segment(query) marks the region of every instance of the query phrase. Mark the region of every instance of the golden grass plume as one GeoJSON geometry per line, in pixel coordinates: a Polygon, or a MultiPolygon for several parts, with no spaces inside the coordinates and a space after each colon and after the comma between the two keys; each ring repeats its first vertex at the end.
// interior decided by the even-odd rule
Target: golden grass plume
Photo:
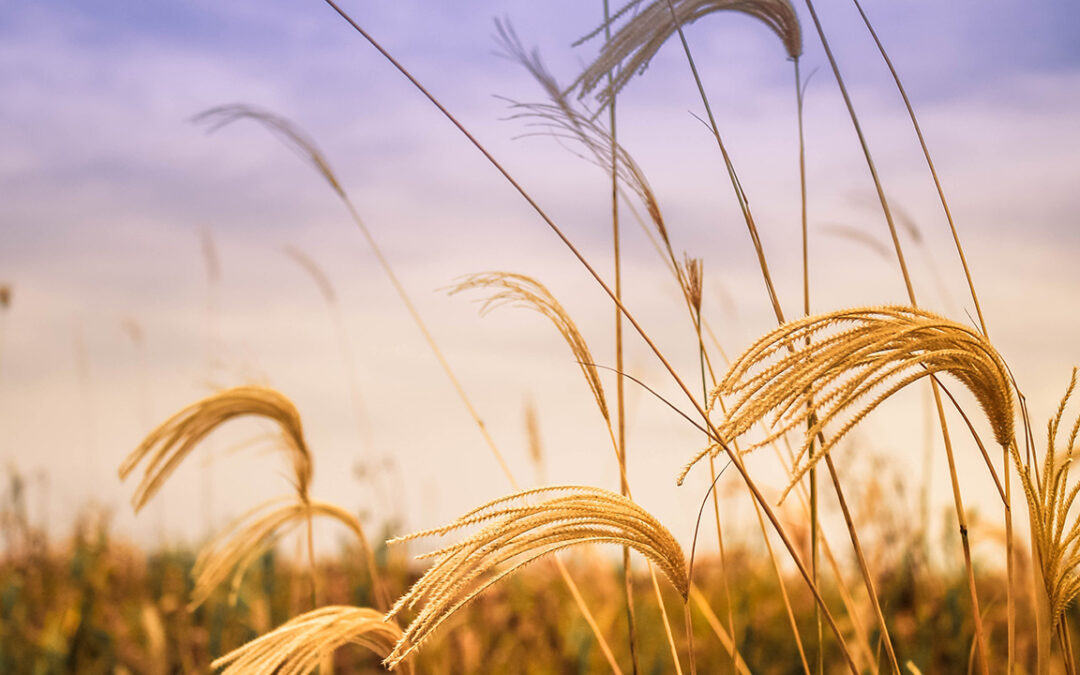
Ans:
{"type": "Polygon", "coordinates": [[[203,603],[220,584],[231,577],[230,602],[235,602],[244,573],[263,553],[298,526],[309,523],[313,517],[325,517],[343,524],[356,535],[366,550],[367,544],[361,525],[354,515],[333,504],[316,500],[301,501],[295,494],[267,501],[234,520],[203,546],[191,571],[195,581],[190,607],[194,608],[203,603]]]}
{"type": "Polygon", "coordinates": [[[481,305],[481,314],[485,314],[495,308],[506,305],[531,309],[545,316],[551,321],[570,348],[579,365],[600,410],[605,419],[610,419],[609,411],[598,371],[588,346],[573,320],[559,302],[541,282],[529,276],[508,272],[495,271],[468,275],[448,291],[453,294],[471,290],[483,289],[495,291],[481,305]]]}
{"type": "Polygon", "coordinates": [[[587,67],[572,85],[584,97],[605,82],[610,82],[596,94],[601,107],[608,105],[633,76],[644,71],[664,42],[678,31],[672,20],[673,10],[679,26],[685,26],[707,15],[720,11],[736,11],[753,17],[763,22],[780,38],[789,57],[795,59],[802,53],[802,35],[797,13],[789,0],[655,0],[642,7],[644,0],[632,0],[607,21],[577,42],[579,44],[600,34],[633,10],[640,11],[613,34],[593,63],[587,67]]]}
{"type": "Polygon", "coordinates": [[[325,157],[310,137],[291,121],[274,113],[246,104],[227,104],[209,109],[191,118],[194,123],[204,125],[209,132],[214,132],[225,126],[244,119],[255,121],[261,124],[281,140],[302,159],[310,163],[341,197],[345,199],[345,192],[325,157]]]}
{"type": "MultiPolygon", "coordinates": [[[[992,345],[977,330],[923,310],[902,305],[843,310],[790,322],[762,337],[733,363],[710,397],[713,404],[719,396],[732,397],[725,420],[716,428],[727,443],[745,433],[760,420],[773,426],[767,437],[744,447],[744,453],[767,444],[796,429],[807,428],[806,439],[794,460],[788,491],[858,423],[894,393],[916,380],[944,371],[957,379],[974,395],[987,417],[997,442],[1005,447],[1014,442],[1013,388],[1007,366],[992,345]],[[825,441],[816,448],[811,442],[821,433],[825,441]],[[838,425],[827,434],[824,429],[831,425],[838,425]]],[[[714,444],[697,455],[680,473],[679,483],[694,464],[708,454],[717,455],[722,449],[714,444]]]]}
{"type": "MultiPolygon", "coordinates": [[[[366,648],[385,659],[403,633],[395,623],[384,621],[381,613],[372,609],[347,606],[327,606],[296,616],[278,628],[232,651],[213,662],[211,666],[215,671],[224,667],[223,675],[237,675],[241,673],[272,672],[281,675],[303,675],[314,672],[325,658],[341,647],[351,643],[366,648]]],[[[409,675],[412,671],[410,663],[401,663],[400,672],[409,675]]]]}
{"type": "Polygon", "coordinates": [[[276,390],[259,386],[242,386],[221,391],[184,408],[154,429],[124,461],[119,468],[120,479],[124,480],[146,459],[142,477],[131,499],[134,510],[139,511],[192,450],[208,435],[224,423],[239,417],[250,416],[269,420],[277,424],[281,432],[282,447],[290,462],[294,486],[301,499],[306,499],[312,476],[312,460],[304,436],[299,412],[288,398],[276,390]]]}
{"type": "Polygon", "coordinates": [[[489,587],[535,560],[572,546],[591,543],[607,543],[623,545],[638,551],[658,567],[685,600],[690,589],[683,550],[668,530],[651,514],[627,498],[600,488],[581,486],[553,486],[524,491],[495,500],[477,508],[445,526],[415,533],[396,539],[392,543],[448,533],[466,527],[488,523],[484,527],[461,541],[420,557],[437,559],[435,563],[394,606],[386,616],[390,619],[405,610],[422,606],[385,662],[391,668],[415,650],[447,619],[489,587]],[[509,567],[477,585],[478,578],[504,563],[511,563],[509,567]],[[544,498],[536,504],[529,502],[534,498],[544,498]]]}
{"type": "Polygon", "coordinates": [[[1020,478],[1028,504],[1031,523],[1033,546],[1040,566],[1048,600],[1052,629],[1056,629],[1067,607],[1080,593],[1080,520],[1069,514],[1080,491],[1080,483],[1070,484],[1069,475],[1080,427],[1080,416],[1076,419],[1069,433],[1064,450],[1059,449],[1059,430],[1065,410],[1077,384],[1077,372],[1074,368],[1068,387],[1055,415],[1048,423],[1047,444],[1042,470],[1034,463],[1024,464],[1014,443],[1011,448],[1013,458],[1020,470],[1020,478]]]}

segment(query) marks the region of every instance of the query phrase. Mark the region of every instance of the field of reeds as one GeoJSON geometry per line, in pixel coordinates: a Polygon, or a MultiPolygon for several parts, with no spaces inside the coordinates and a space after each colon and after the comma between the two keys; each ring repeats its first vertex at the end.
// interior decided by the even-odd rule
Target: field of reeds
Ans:
{"type": "MultiPolygon", "coordinates": [[[[577,375],[604,442],[575,450],[611,467],[606,485],[548,482],[540,423],[558,425],[560,410],[527,408],[524,423],[531,473],[491,431],[473,391],[415,301],[322,143],[278,112],[247,104],[225,104],[200,112],[192,122],[226,142],[230,129],[251,126],[292,151],[338,202],[426,346],[431,369],[469,422],[479,454],[461,461],[498,466],[501,496],[403,532],[387,499],[384,513],[367,513],[321,498],[312,477],[344,469],[323,461],[289,392],[238,377],[158,421],[115,469],[135,513],[144,518],[178,474],[213,453],[249,453],[213,442],[220,428],[260,428],[263,452],[251,469],[277,473],[279,496],[258,503],[195,546],[167,543],[152,551],[113,534],[109,510],[86,506],[68,536],[53,536],[27,515],[38,485],[11,467],[0,492],[0,671],[14,673],[329,672],[504,673],[1075,673],[1080,580],[1080,521],[1073,509],[1080,483],[1069,473],[1080,427],[1074,396],[1078,373],[1062,363],[1060,406],[1029,410],[1023,386],[997,348],[964,243],[972,228],[954,220],[946,190],[902,78],[859,0],[851,0],[904,104],[952,248],[936,252],[965,279],[964,311],[947,317],[920,304],[906,217],[892,202],[814,2],[781,0],[639,0],[604,8],[604,21],[581,32],[595,52],[574,76],[561,81],[529,44],[526,27],[495,21],[497,50],[535,84],[539,100],[506,100],[510,119],[532,143],[553,142],[604,175],[611,263],[602,266],[480,138],[344,8],[326,0],[376,63],[399,74],[525,204],[602,294],[608,331],[588,336],[538,272],[464,270],[441,291],[478,301],[481,314],[532,311],[537,333],[566,346],[565,367],[577,375]],[[732,194],[738,211],[724,222],[749,240],[759,281],[736,294],[768,310],[775,325],[729,354],[718,337],[725,331],[707,297],[708,251],[683,251],[678,226],[618,134],[620,120],[634,112],[618,102],[660,51],[678,53],[700,97],[690,102],[717,157],[716,187],[732,194]],[[774,267],[762,243],[752,186],[744,183],[706,84],[684,28],[711,14],[748,17],[766,28],[778,61],[789,61],[799,190],[792,196],[788,237],[801,241],[801,266],[774,267]],[[809,40],[825,50],[818,77],[832,79],[844,104],[883,225],[877,234],[836,227],[832,233],[872,247],[905,292],[905,302],[816,309],[810,221],[804,107],[810,73],[801,58],[809,40]],[[626,404],[631,393],[698,439],[661,449],[667,473],[649,478],[673,491],[691,492],[692,537],[682,537],[633,497],[641,476],[628,470],[646,449],[626,441],[641,407],[626,404]],[[646,234],[675,297],[664,320],[681,331],[693,354],[673,353],[636,312],[633,293],[625,293],[620,244],[629,229],[646,234]],[[926,419],[912,420],[899,447],[941,448],[949,510],[932,513],[928,475],[919,476],[860,432],[899,395],[925,401],[926,419]],[[958,460],[961,453],[974,458],[991,508],[977,508],[958,460]],[[657,364],[657,382],[635,377],[626,357],[631,342],[657,364]],[[776,286],[779,278],[800,280],[800,303],[787,306],[776,286]],[[762,455],[782,471],[760,471],[762,455]]],[[[352,348],[332,281],[312,257],[295,247],[287,255],[315,282],[332,314],[344,372],[371,355],[352,348]]],[[[349,381],[353,403],[382,385],[349,381]]],[[[205,235],[208,275],[216,275],[212,239],[205,235]]],[[[398,498],[419,498],[420,490],[395,489],[398,498]]],[[[5,285],[0,305],[13,301],[5,285]]]]}

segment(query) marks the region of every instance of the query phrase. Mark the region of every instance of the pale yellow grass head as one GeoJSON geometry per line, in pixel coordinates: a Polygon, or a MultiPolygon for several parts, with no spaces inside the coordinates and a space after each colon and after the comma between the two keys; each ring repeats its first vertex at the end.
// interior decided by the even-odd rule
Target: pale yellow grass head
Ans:
{"type": "Polygon", "coordinates": [[[305,440],[299,412],[287,397],[273,389],[257,386],[243,386],[225,390],[205,398],[184,408],[154,429],[124,461],[119,468],[120,479],[125,479],[145,460],[142,477],[132,497],[132,504],[137,512],[160,488],[164,482],[199,443],[224,423],[240,417],[253,417],[271,421],[280,428],[280,447],[291,464],[291,478],[298,495],[306,501],[312,475],[312,459],[305,440]]]}
{"type": "MultiPolygon", "coordinates": [[[[369,650],[385,659],[402,635],[401,629],[394,623],[384,621],[383,614],[372,609],[343,606],[327,606],[296,616],[275,630],[252,641],[214,661],[211,666],[215,671],[224,667],[223,674],[236,675],[243,673],[276,673],[280,675],[305,675],[316,671],[324,659],[343,646],[353,644],[369,650]]],[[[402,661],[398,671],[409,675],[412,671],[411,664],[402,661]]]]}
{"type": "Polygon", "coordinates": [[[394,606],[387,616],[391,618],[407,609],[421,607],[385,663],[392,667],[422,645],[443,622],[489,587],[535,560],[572,546],[605,543],[621,545],[636,550],[656,565],[685,600],[690,589],[683,550],[668,530],[654,517],[629,499],[603,489],[583,486],[556,486],[525,491],[490,502],[466,514],[444,527],[419,532],[396,539],[392,543],[448,533],[475,525],[484,525],[480,530],[461,541],[420,557],[436,559],[435,563],[394,606]],[[506,562],[510,566],[481,583],[480,578],[506,562]]]}
{"type": "Polygon", "coordinates": [[[684,254],[684,260],[682,264],[682,273],[679,277],[690,308],[696,313],[700,313],[702,305],[703,283],[703,261],[698,258],[691,258],[688,254],[684,254]]]}
{"type": "Polygon", "coordinates": [[[330,185],[341,198],[346,199],[345,191],[324,155],[311,137],[289,120],[271,112],[246,104],[228,104],[207,110],[194,117],[193,122],[203,125],[211,132],[241,120],[249,120],[258,122],[281,140],[302,159],[308,162],[330,185]]]}
{"type": "MultiPolygon", "coordinates": [[[[740,437],[761,421],[772,429],[764,438],[744,447],[745,452],[768,444],[795,430],[806,430],[806,439],[795,460],[788,490],[868,414],[899,390],[913,382],[938,373],[946,373],[957,379],[973,394],[986,415],[998,443],[1007,447],[1014,439],[1013,388],[1007,366],[992,345],[977,330],[923,310],[901,306],[844,310],[791,322],[762,337],[733,363],[711,396],[713,404],[718,396],[728,397],[728,413],[717,429],[726,443],[740,437]],[[825,441],[811,450],[812,442],[822,433],[825,441]]],[[[717,455],[721,449],[714,445],[698,454],[680,474],[680,483],[694,463],[710,453],[717,455]]]]}
{"type": "Polygon", "coordinates": [[[1032,539],[1049,601],[1052,624],[1056,628],[1068,606],[1080,593],[1080,520],[1070,514],[1080,489],[1080,483],[1070,480],[1070,471],[1080,430],[1080,416],[1074,421],[1062,448],[1060,427],[1066,408],[1077,385],[1077,371],[1074,369],[1067,389],[1054,416],[1048,423],[1047,444],[1042,471],[1036,465],[1023,463],[1015,444],[1012,448],[1013,458],[1020,470],[1021,483],[1028,503],[1032,532],[1032,539]]]}
{"type": "Polygon", "coordinates": [[[644,71],[664,42],[677,32],[677,26],[684,26],[715,12],[734,11],[753,17],[765,23],[781,40],[789,58],[798,58],[802,51],[802,36],[797,14],[789,0],[669,0],[655,0],[646,4],[643,0],[632,0],[603,24],[578,42],[583,42],[598,35],[636,9],[636,14],[612,35],[594,62],[583,71],[571,88],[578,89],[582,97],[599,88],[597,99],[602,107],[608,105],[633,76],[644,71]],[[673,22],[672,9],[677,19],[677,25],[673,22]]]}
{"type": "Polygon", "coordinates": [[[654,192],[641,168],[625,148],[612,140],[611,133],[591,114],[574,106],[544,64],[536,50],[528,51],[508,24],[497,23],[499,39],[504,55],[522,65],[544,90],[549,99],[549,103],[531,103],[511,102],[511,119],[522,120],[534,130],[527,135],[546,135],[554,139],[576,155],[607,171],[611,171],[613,159],[617,178],[640,200],[664,244],[670,248],[670,243],[664,219],[654,192]]]}
{"type": "Polygon", "coordinates": [[[259,557],[279,540],[303,524],[309,524],[314,517],[328,518],[344,525],[363,540],[361,525],[355,516],[335,505],[317,500],[300,500],[294,494],[265,502],[234,520],[207,543],[199,553],[192,571],[195,582],[190,607],[196,607],[204,602],[219,585],[231,579],[229,601],[235,603],[244,573],[259,557]]]}
{"type": "Polygon", "coordinates": [[[451,294],[472,290],[487,290],[493,293],[482,303],[481,314],[505,305],[531,309],[548,318],[556,328],[571,350],[580,367],[604,419],[610,419],[606,399],[598,371],[587,344],[576,325],[559,302],[542,283],[528,276],[505,272],[488,272],[469,275],[449,290],[451,294]]]}

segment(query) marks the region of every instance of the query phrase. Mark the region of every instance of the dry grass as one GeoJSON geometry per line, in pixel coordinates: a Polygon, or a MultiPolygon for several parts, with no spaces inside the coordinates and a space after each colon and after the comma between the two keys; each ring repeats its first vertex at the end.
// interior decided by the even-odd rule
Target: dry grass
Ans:
{"type": "Polygon", "coordinates": [[[391,668],[423,644],[442,623],[488,588],[530,563],[563,549],[583,544],[619,544],[636,550],[657,566],[686,601],[690,589],[682,548],[667,529],[649,513],[625,497],[602,489],[584,486],[555,486],[524,491],[485,504],[442,527],[418,532],[395,539],[391,543],[445,534],[467,527],[489,523],[477,532],[459,542],[422,556],[436,559],[435,563],[397,602],[387,616],[393,617],[408,609],[421,608],[386,662],[391,668]],[[506,562],[506,568],[477,585],[480,578],[506,562]],[[546,499],[534,504],[528,502],[533,497],[546,499]]]}
{"type": "MultiPolygon", "coordinates": [[[[214,661],[211,667],[225,674],[238,675],[242,673],[273,672],[282,675],[305,675],[316,671],[334,651],[348,644],[353,644],[369,650],[382,657],[386,657],[401,636],[401,630],[395,624],[384,621],[382,613],[371,609],[346,606],[328,606],[296,616],[281,626],[214,661]]],[[[413,671],[407,661],[397,668],[398,672],[408,675],[413,671]]]]}
{"type": "Polygon", "coordinates": [[[644,71],[661,46],[683,26],[715,12],[732,11],[749,15],[763,22],[780,38],[789,57],[795,59],[802,53],[802,41],[798,17],[791,3],[785,0],[655,0],[647,4],[642,0],[632,0],[612,16],[610,20],[584,37],[580,42],[593,38],[632,11],[638,12],[606,41],[600,54],[579,76],[572,86],[584,96],[600,87],[597,97],[601,107],[608,105],[619,91],[636,75],[644,71]]]}
{"type": "MultiPolygon", "coordinates": [[[[762,337],[735,360],[712,394],[713,402],[720,396],[733,397],[719,431],[727,441],[737,438],[765,419],[772,430],[765,438],[743,448],[745,453],[773,442],[797,428],[807,428],[804,443],[796,455],[787,491],[866,416],[901,388],[942,371],[957,379],[973,394],[984,411],[998,443],[1008,447],[1014,437],[1014,409],[1011,376],[999,354],[978,331],[926,311],[903,306],[846,310],[793,321],[762,337]],[[816,448],[811,448],[820,433],[825,441],[816,448]]],[[[680,483],[692,466],[707,454],[716,455],[721,449],[714,445],[698,454],[679,475],[680,483]]]]}
{"type": "Polygon", "coordinates": [[[1031,518],[1031,536],[1049,604],[1048,610],[1052,630],[1056,630],[1067,608],[1080,593],[1080,519],[1070,514],[1080,490],[1080,484],[1070,481],[1069,476],[1080,425],[1080,416],[1072,425],[1062,450],[1060,443],[1059,432],[1064,413],[1077,384],[1077,371],[1074,369],[1068,386],[1056,413],[1048,422],[1047,443],[1041,471],[1035,461],[1025,462],[1014,444],[1012,448],[1014,461],[1017,465],[1031,518]]]}
{"type": "Polygon", "coordinates": [[[271,421],[281,430],[280,447],[290,464],[292,485],[302,499],[306,499],[312,476],[312,460],[303,433],[300,415],[290,400],[279,392],[265,387],[243,386],[233,388],[214,394],[184,408],[150,432],[140,445],[124,460],[119,469],[120,479],[124,480],[145,462],[142,476],[131,499],[132,505],[137,512],[158,492],[166,480],[189,454],[210,434],[220,426],[236,418],[253,417],[271,421]]]}

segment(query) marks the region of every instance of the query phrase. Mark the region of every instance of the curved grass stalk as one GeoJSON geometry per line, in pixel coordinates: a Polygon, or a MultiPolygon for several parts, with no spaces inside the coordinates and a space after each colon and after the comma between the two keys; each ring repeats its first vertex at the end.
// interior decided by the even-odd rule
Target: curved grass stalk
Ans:
{"type": "MultiPolygon", "coordinates": [[[[257,638],[213,661],[211,668],[225,675],[258,672],[273,672],[282,675],[306,675],[313,672],[338,649],[349,643],[368,649],[383,659],[390,653],[403,632],[395,623],[385,621],[381,612],[372,609],[347,606],[330,606],[317,609],[295,617],[273,631],[257,638]]],[[[412,674],[411,664],[406,661],[401,663],[398,671],[405,675],[412,674]]]]}
{"type": "Polygon", "coordinates": [[[436,559],[435,564],[397,602],[387,615],[388,620],[406,609],[421,607],[386,662],[391,668],[419,647],[444,621],[490,586],[531,562],[565,548],[586,543],[611,543],[629,546],[659,567],[685,601],[689,591],[685,559],[677,541],[657,519],[626,497],[597,488],[578,486],[555,486],[524,491],[484,504],[445,526],[418,532],[392,540],[390,544],[436,535],[443,535],[469,526],[484,525],[479,531],[459,542],[422,556],[436,559]],[[476,586],[480,578],[503,563],[510,563],[509,567],[476,586]],[[526,502],[531,497],[546,497],[543,501],[533,504],[526,502]]]}
{"type": "Polygon", "coordinates": [[[895,673],[900,671],[874,587],[828,451],[859,421],[895,391],[921,377],[943,370],[954,374],[971,389],[992,418],[1001,422],[995,430],[1000,439],[1012,436],[1012,408],[1007,369],[990,346],[976,333],[956,324],[950,336],[937,322],[939,318],[924,312],[916,323],[902,311],[888,309],[842,312],[790,323],[762,339],[734,364],[715,393],[740,395],[720,429],[731,440],[771,413],[778,427],[748,450],[774,441],[801,425],[808,427],[807,439],[793,464],[791,480],[784,497],[822,457],[826,458],[870,598],[883,634],[883,641],[895,673]],[[823,436],[823,426],[879,387],[887,387],[886,392],[857,410],[829,440],[823,436]],[[852,321],[867,323],[812,344],[809,339],[829,326],[852,321]],[[787,378],[789,365],[795,370],[807,367],[806,377],[787,378]],[[772,366],[761,366],[786,348],[788,354],[772,366]],[[987,358],[983,362],[967,363],[967,351],[987,358]],[[800,351],[794,346],[800,341],[806,344],[800,351]],[[814,449],[815,438],[820,444],[817,453],[814,449]],[[749,372],[760,365],[761,371],[749,372]]]}

